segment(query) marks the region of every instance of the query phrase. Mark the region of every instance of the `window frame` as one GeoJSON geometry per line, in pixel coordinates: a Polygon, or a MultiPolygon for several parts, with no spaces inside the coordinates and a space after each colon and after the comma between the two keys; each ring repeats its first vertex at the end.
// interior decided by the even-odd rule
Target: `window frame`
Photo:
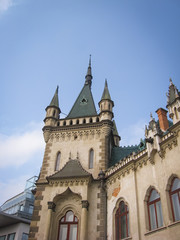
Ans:
{"type": "Polygon", "coordinates": [[[129,215],[129,208],[127,204],[126,204],[124,200],[121,200],[118,205],[118,207],[115,212],[114,219],[115,217],[115,239],[118,240],[125,239],[129,237],[130,237],[130,232],[129,215]],[[121,222],[121,217],[122,217],[125,216],[126,220],[125,226],[126,232],[126,237],[121,238],[121,227],[122,229],[121,222]],[[121,213],[121,211],[120,207],[121,203],[123,203],[125,207],[125,212],[121,213]],[[117,235],[117,234],[117,230],[119,233],[119,239],[117,235]],[[119,219],[119,221],[118,223],[117,219],[119,219]],[[118,224],[119,222],[119,228],[117,225],[118,225],[118,224]]]}
{"type": "Polygon", "coordinates": [[[58,153],[56,154],[55,169],[54,169],[55,171],[59,171],[60,170],[61,152],[59,150],[58,153]],[[60,157],[59,156],[60,156],[60,157]],[[59,158],[58,158],[59,157],[59,158]]]}
{"type": "Polygon", "coordinates": [[[92,147],[89,151],[89,169],[93,169],[94,167],[94,151],[92,147]],[[92,155],[91,156],[91,154],[92,154],[92,155]]]}
{"type": "MultiPolygon", "coordinates": [[[[162,208],[160,195],[155,188],[152,188],[149,195],[147,203],[148,212],[149,228],[150,231],[153,230],[157,229],[163,226],[163,223],[162,226],[159,226],[158,221],[158,217],[156,208],[156,204],[159,202],[160,202],[161,208],[161,214],[162,212],[162,208]],[[153,205],[154,207],[155,215],[155,219],[154,219],[156,224],[156,228],[152,228],[151,223],[150,210],[150,206],[153,205]],[[159,196],[160,197],[154,200],[150,201],[151,195],[153,191],[157,191],[156,192],[159,196]]],[[[162,215],[162,224],[163,222],[163,213],[162,215]]]]}
{"type": "Polygon", "coordinates": [[[60,236],[60,229],[61,225],[67,225],[67,240],[69,240],[70,230],[71,226],[73,225],[77,225],[77,233],[76,240],[78,240],[78,228],[79,222],[78,218],[74,213],[72,210],[67,210],[69,211],[66,211],[65,215],[61,217],[60,221],[59,219],[58,236],[57,240],[59,240],[60,236]],[[72,212],[73,214],[73,221],[66,221],[66,217],[68,212],[72,212]],[[61,220],[64,218],[64,221],[61,220]],[[76,220],[77,218],[77,222],[76,220]]]}
{"type": "Polygon", "coordinates": [[[16,233],[15,232],[13,233],[9,233],[7,236],[7,240],[10,240],[10,237],[13,236],[13,239],[12,240],[16,239],[15,238],[16,233]]]}
{"type": "Polygon", "coordinates": [[[180,188],[176,189],[172,191],[172,189],[175,179],[178,179],[180,182],[180,179],[178,177],[174,177],[171,183],[170,189],[169,192],[170,201],[171,205],[171,209],[173,220],[173,222],[179,221],[180,219],[176,220],[175,217],[174,211],[174,207],[172,199],[172,195],[178,194],[179,196],[179,205],[180,203],[180,188]]]}

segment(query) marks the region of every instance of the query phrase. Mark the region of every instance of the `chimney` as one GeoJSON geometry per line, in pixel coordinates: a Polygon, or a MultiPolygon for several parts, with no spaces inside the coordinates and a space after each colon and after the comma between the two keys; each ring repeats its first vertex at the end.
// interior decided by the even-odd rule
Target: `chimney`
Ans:
{"type": "Polygon", "coordinates": [[[169,123],[167,117],[167,112],[169,111],[164,110],[166,109],[161,108],[157,109],[156,113],[158,114],[158,116],[160,129],[163,131],[166,131],[169,127],[169,123]]]}

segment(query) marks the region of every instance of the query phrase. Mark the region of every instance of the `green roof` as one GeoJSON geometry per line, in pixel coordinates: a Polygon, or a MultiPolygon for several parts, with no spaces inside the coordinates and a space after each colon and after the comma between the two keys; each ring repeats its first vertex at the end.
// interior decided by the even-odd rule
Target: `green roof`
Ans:
{"type": "Polygon", "coordinates": [[[102,95],[101,100],[111,100],[110,94],[108,89],[107,80],[105,80],[105,85],[104,90],[102,95]]]}
{"type": "Polygon", "coordinates": [[[73,118],[82,117],[98,115],[97,114],[91,90],[91,85],[86,83],[82,89],[72,108],[67,117],[68,118],[73,118]]]}
{"type": "Polygon", "coordinates": [[[84,169],[83,168],[81,164],[78,160],[69,160],[61,170],[54,174],[48,177],[47,179],[53,180],[54,179],[64,178],[79,177],[88,177],[92,175],[89,173],[84,169]]]}
{"type": "Polygon", "coordinates": [[[53,97],[49,106],[54,106],[59,108],[59,104],[58,95],[58,88],[60,87],[57,86],[55,93],[53,97]]]}
{"type": "Polygon", "coordinates": [[[127,157],[134,152],[136,153],[145,149],[146,148],[146,144],[144,139],[143,141],[142,138],[139,145],[120,147],[114,147],[112,148],[111,161],[109,163],[109,167],[110,167],[121,161],[122,159],[127,157]]]}

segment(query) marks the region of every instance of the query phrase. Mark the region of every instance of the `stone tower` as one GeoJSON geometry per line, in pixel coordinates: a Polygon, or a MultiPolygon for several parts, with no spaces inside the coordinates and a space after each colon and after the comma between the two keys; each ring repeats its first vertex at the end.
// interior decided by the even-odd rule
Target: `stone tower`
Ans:
{"type": "MultiPolygon", "coordinates": [[[[106,80],[102,97],[99,103],[100,113],[97,114],[91,90],[92,82],[91,59],[90,59],[84,85],[69,113],[66,118],[60,119],[59,115],[61,112],[59,107],[58,94],[58,86],[49,106],[46,109],[46,116],[44,120],[45,124],[43,130],[44,138],[46,145],[44,157],[39,179],[37,183],[37,188],[33,221],[31,222],[30,240],[40,239],[44,240],[57,239],[59,234],[64,233],[60,222],[66,214],[72,211],[77,221],[75,222],[78,239],[84,240],[91,239],[106,239],[106,191],[104,187],[105,176],[104,171],[108,168],[112,146],[118,144],[119,138],[115,124],[113,121],[113,108],[114,104],[111,99],[106,80]]],[[[71,234],[71,230],[67,228],[67,234],[71,234]]]]}

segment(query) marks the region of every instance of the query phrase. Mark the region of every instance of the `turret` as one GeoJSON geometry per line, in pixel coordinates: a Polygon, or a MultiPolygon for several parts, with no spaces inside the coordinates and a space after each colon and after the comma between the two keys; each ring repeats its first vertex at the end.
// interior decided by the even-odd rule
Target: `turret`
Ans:
{"type": "Polygon", "coordinates": [[[56,123],[59,118],[59,113],[60,115],[61,111],[59,107],[58,93],[58,89],[59,87],[57,86],[55,93],[50,103],[50,105],[46,107],[46,116],[44,120],[45,126],[55,126],[56,123]]]}
{"type": "Polygon", "coordinates": [[[114,142],[115,146],[119,146],[119,141],[120,143],[121,138],[118,133],[118,132],[115,121],[113,119],[113,134],[114,142]]]}
{"type": "Polygon", "coordinates": [[[113,110],[112,110],[114,106],[114,102],[111,99],[110,94],[108,89],[107,80],[105,80],[105,85],[103,93],[101,99],[99,103],[100,111],[100,120],[112,120],[113,116],[114,118],[113,110]]]}
{"type": "Polygon", "coordinates": [[[180,93],[176,87],[173,83],[171,79],[170,80],[170,84],[168,93],[166,94],[167,96],[167,106],[166,106],[168,109],[169,113],[169,117],[173,120],[173,124],[177,123],[180,119],[180,93]]]}

